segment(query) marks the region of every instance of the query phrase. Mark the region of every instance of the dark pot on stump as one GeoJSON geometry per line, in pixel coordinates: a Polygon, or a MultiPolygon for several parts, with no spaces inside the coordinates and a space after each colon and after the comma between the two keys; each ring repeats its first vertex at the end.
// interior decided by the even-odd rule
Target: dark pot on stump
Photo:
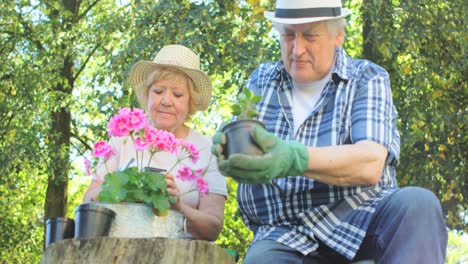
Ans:
{"type": "Polygon", "coordinates": [[[46,247],[53,243],[63,239],[74,238],[74,234],[75,224],[73,219],[61,217],[53,217],[55,218],[50,218],[46,221],[45,240],[45,245],[46,247]]]}
{"type": "Polygon", "coordinates": [[[238,153],[250,155],[261,155],[264,153],[257,144],[252,140],[251,135],[254,126],[258,126],[265,127],[263,123],[257,120],[253,119],[240,119],[227,124],[222,130],[226,137],[226,146],[223,155],[227,158],[232,154],[238,153]]]}
{"type": "Polygon", "coordinates": [[[75,234],[74,238],[87,238],[104,236],[108,236],[115,218],[116,214],[113,210],[100,206],[90,203],[86,203],[78,206],[75,210],[75,234]]]}

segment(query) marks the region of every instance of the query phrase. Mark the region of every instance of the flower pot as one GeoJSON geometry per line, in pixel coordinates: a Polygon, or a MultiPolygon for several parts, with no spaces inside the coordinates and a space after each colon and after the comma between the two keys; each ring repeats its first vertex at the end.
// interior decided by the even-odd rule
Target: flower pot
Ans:
{"type": "Polygon", "coordinates": [[[45,240],[45,245],[46,247],[53,243],[57,241],[74,237],[74,229],[75,224],[73,219],[60,217],[56,217],[54,218],[50,218],[46,221],[45,240]]]}
{"type": "Polygon", "coordinates": [[[226,146],[223,155],[227,158],[232,154],[238,153],[250,155],[261,155],[264,153],[257,144],[252,140],[251,135],[254,126],[258,126],[265,127],[263,123],[257,120],[253,119],[240,119],[227,124],[222,130],[226,137],[226,146]]]}
{"type": "Polygon", "coordinates": [[[90,203],[86,203],[78,206],[75,210],[75,238],[88,238],[93,237],[108,236],[115,218],[116,213],[110,209],[94,204],[90,203]]]}
{"type": "Polygon", "coordinates": [[[153,213],[153,209],[151,206],[141,203],[128,203],[124,202],[120,203],[92,202],[92,204],[111,209],[116,212],[116,216],[115,221],[111,228],[109,235],[111,237],[143,238],[148,237],[181,238],[185,238],[184,221],[184,216],[179,212],[172,210],[169,211],[167,216],[158,216],[153,213]]]}

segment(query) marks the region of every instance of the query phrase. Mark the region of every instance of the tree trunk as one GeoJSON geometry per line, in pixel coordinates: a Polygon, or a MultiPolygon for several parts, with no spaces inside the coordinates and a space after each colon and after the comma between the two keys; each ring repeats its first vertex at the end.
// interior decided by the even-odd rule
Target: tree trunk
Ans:
{"type": "Polygon", "coordinates": [[[372,23],[377,21],[372,21],[372,14],[371,10],[375,7],[372,0],[363,0],[361,11],[363,23],[363,57],[371,61],[375,61],[376,58],[374,42],[375,41],[372,37],[372,23]]]}
{"type": "MultiPolygon", "coordinates": [[[[50,160],[48,166],[49,173],[45,201],[45,209],[44,226],[47,219],[55,217],[66,217],[67,213],[68,189],[68,181],[70,162],[71,115],[69,105],[63,105],[51,113],[52,119],[51,129],[49,133],[49,154],[50,160]]],[[[59,67],[61,75],[63,81],[57,84],[53,89],[53,93],[57,93],[57,100],[70,100],[74,86],[75,77],[74,74],[74,57],[69,51],[69,45],[73,44],[73,38],[63,42],[60,50],[55,52],[62,53],[56,55],[64,57],[63,65],[59,67]]],[[[79,6],[79,1],[75,0],[63,0],[62,3],[65,9],[76,16],[67,16],[57,11],[51,14],[52,20],[59,20],[63,21],[59,30],[66,32],[71,32],[74,24],[79,6]]]]}
{"type": "Polygon", "coordinates": [[[361,14],[363,26],[363,54],[364,58],[380,65],[386,65],[386,63],[392,63],[392,50],[386,50],[379,44],[391,42],[392,28],[395,22],[393,17],[394,11],[394,7],[391,1],[385,1],[363,0],[361,8],[361,14]]]}
{"type": "Polygon", "coordinates": [[[215,264],[221,263],[226,264],[235,263],[234,258],[223,249],[216,245],[206,241],[159,238],[121,238],[99,237],[90,239],[67,239],[59,241],[48,246],[42,257],[41,263],[60,263],[64,264],[73,263],[100,263],[104,264],[109,263],[115,264],[124,263],[149,263],[188,264],[192,263],[215,264]]]}

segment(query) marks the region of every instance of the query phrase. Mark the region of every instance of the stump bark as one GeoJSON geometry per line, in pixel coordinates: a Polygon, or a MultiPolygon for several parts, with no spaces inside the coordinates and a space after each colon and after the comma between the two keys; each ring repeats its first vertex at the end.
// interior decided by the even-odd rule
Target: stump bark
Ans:
{"type": "Polygon", "coordinates": [[[41,264],[46,263],[61,263],[65,264],[74,263],[116,263],[168,263],[172,264],[201,263],[201,264],[220,263],[235,264],[233,257],[220,247],[207,241],[158,238],[126,238],[104,237],[87,239],[67,239],[56,242],[47,247],[42,257],[41,264]]]}

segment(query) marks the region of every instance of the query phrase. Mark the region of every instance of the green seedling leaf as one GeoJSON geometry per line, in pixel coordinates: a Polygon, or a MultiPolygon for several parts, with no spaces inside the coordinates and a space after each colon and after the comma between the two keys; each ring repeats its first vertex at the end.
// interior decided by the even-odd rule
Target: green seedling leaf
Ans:
{"type": "Polygon", "coordinates": [[[245,88],[241,94],[239,95],[238,99],[235,104],[232,105],[232,115],[236,116],[241,119],[244,118],[253,118],[257,117],[259,113],[256,109],[256,107],[257,103],[261,100],[261,96],[260,95],[256,95],[249,89],[245,88]]]}

